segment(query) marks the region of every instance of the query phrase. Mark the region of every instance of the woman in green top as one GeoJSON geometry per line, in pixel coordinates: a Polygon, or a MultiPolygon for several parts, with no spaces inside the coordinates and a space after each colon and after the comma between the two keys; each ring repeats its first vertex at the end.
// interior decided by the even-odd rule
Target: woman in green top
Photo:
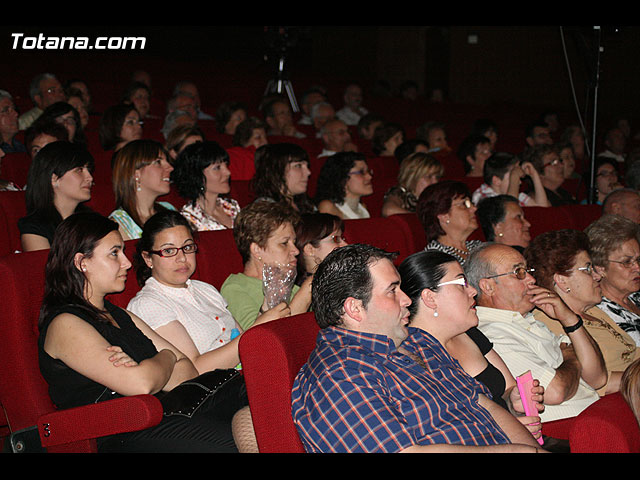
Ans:
{"type": "Polygon", "coordinates": [[[239,325],[245,330],[253,324],[258,315],[271,310],[271,314],[284,317],[308,311],[311,300],[311,277],[307,278],[300,287],[294,285],[284,301],[269,309],[264,293],[263,270],[265,266],[273,265],[290,266],[295,273],[298,251],[295,245],[296,240],[295,225],[299,218],[297,212],[293,209],[271,201],[257,201],[242,209],[238,215],[234,227],[234,236],[237,247],[243,259],[244,269],[242,273],[230,275],[222,285],[220,292],[228,303],[228,308],[239,325]]]}

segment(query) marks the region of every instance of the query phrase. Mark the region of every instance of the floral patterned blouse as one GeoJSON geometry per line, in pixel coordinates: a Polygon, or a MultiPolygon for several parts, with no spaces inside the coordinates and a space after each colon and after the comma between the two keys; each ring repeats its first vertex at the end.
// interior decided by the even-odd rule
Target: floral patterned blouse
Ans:
{"type": "MultiPolygon", "coordinates": [[[[601,303],[596,306],[606,313],[612,319],[626,332],[632,337],[638,346],[640,346],[640,317],[636,314],[619,305],[615,302],[603,296],[601,303]]],[[[640,292],[636,292],[629,295],[629,300],[633,302],[635,305],[640,306],[640,292]]]]}
{"type": "MultiPolygon", "coordinates": [[[[193,227],[199,231],[222,230],[227,228],[224,224],[220,223],[205,212],[197,203],[189,202],[182,207],[181,214],[190,222],[193,227]]],[[[219,206],[223,208],[224,213],[230,217],[233,223],[240,210],[240,206],[236,200],[229,198],[224,198],[218,197],[217,201],[219,206]]]]}

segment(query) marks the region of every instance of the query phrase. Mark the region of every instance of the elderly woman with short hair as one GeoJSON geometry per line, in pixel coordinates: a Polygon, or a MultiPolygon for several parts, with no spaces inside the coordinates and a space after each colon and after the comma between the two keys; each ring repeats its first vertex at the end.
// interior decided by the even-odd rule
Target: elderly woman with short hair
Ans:
{"type": "Polygon", "coordinates": [[[640,247],[637,224],[623,217],[615,215],[604,215],[599,219],[593,222],[585,231],[590,240],[592,261],[596,271],[601,277],[602,301],[598,304],[599,308],[609,315],[619,326],[633,338],[636,344],[640,346],[640,288],[640,247]]]}
{"type": "Polygon", "coordinates": [[[531,225],[524,217],[524,212],[517,198],[509,195],[499,195],[481,199],[477,206],[477,216],[485,237],[486,241],[499,243],[511,246],[522,252],[529,244],[531,240],[529,229],[531,225]]]}
{"type": "MultiPolygon", "coordinates": [[[[607,384],[598,391],[600,395],[611,393],[619,390],[621,377],[626,368],[639,356],[640,352],[631,336],[616,324],[606,312],[597,307],[602,297],[600,277],[595,271],[590,254],[591,249],[588,235],[578,230],[565,229],[546,232],[537,236],[525,251],[525,257],[529,266],[534,269],[532,273],[538,285],[555,292],[579,318],[578,324],[568,329],[579,329],[582,325],[601,351],[608,374],[607,384]]],[[[543,322],[554,333],[561,336],[567,333],[558,322],[543,314],[540,310],[535,310],[534,317],[543,322]]]]}
{"type": "Polygon", "coordinates": [[[469,240],[469,236],[478,228],[475,205],[471,202],[469,190],[464,183],[451,180],[446,180],[434,184],[424,189],[419,198],[416,212],[423,226],[427,243],[426,250],[439,250],[454,256],[463,266],[471,253],[481,246],[482,242],[478,240],[469,240]]]}

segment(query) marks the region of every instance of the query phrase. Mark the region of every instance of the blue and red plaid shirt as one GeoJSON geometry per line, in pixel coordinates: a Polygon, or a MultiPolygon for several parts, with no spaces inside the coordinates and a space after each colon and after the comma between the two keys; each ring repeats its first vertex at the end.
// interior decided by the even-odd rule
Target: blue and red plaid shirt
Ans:
{"type": "Polygon", "coordinates": [[[478,405],[478,396],[483,393],[490,398],[488,389],[464,372],[460,366],[432,336],[410,327],[410,335],[403,345],[410,353],[416,353],[418,349],[432,350],[432,355],[415,355],[428,360],[426,365],[420,365],[409,356],[399,352],[387,336],[360,333],[336,327],[330,327],[320,331],[315,349],[296,377],[292,391],[292,415],[306,452],[397,452],[413,445],[450,444],[487,446],[511,442],[486,409],[478,405]]]}

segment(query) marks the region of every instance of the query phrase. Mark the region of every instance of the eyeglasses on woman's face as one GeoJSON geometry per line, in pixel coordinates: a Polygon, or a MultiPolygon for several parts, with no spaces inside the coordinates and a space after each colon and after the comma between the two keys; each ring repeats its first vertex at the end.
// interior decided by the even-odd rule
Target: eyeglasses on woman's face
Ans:
{"type": "Polygon", "coordinates": [[[158,250],[150,250],[149,253],[158,255],[165,258],[169,257],[173,257],[177,255],[180,250],[185,254],[194,254],[198,251],[198,247],[196,243],[191,243],[180,247],[168,247],[158,250]]]}

